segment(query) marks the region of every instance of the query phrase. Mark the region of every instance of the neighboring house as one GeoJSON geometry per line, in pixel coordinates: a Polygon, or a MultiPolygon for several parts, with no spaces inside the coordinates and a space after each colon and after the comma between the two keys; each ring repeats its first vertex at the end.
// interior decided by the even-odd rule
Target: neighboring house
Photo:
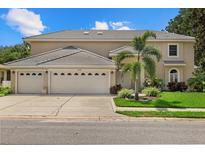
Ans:
{"type": "MultiPolygon", "coordinates": [[[[100,93],[98,94],[109,93],[110,88],[118,83],[127,88],[133,88],[129,73],[122,78],[120,74],[116,72],[116,68],[115,63],[111,60],[112,57],[125,50],[133,51],[133,49],[130,45],[130,43],[134,37],[142,35],[145,31],[143,30],[120,30],[116,31],[112,30],[67,30],[45,34],[24,38],[25,41],[31,45],[32,56],[5,64],[11,73],[11,85],[14,93],[42,93],[46,94],[59,93],[100,93]]],[[[162,58],[156,66],[156,70],[157,77],[163,79],[166,87],[167,83],[171,81],[187,81],[191,76],[194,69],[194,51],[193,47],[196,40],[192,37],[159,31],[153,31],[157,37],[156,39],[150,38],[147,43],[159,49],[162,55],[162,58]]],[[[144,81],[144,74],[142,74],[141,81],[142,85],[144,81]]]]}

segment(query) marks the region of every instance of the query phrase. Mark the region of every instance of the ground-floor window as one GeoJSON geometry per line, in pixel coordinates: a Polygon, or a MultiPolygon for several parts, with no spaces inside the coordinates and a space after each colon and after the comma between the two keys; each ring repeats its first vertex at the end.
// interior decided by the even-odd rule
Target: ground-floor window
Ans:
{"type": "Polygon", "coordinates": [[[169,82],[179,82],[179,71],[176,69],[171,69],[169,72],[169,82]]]}

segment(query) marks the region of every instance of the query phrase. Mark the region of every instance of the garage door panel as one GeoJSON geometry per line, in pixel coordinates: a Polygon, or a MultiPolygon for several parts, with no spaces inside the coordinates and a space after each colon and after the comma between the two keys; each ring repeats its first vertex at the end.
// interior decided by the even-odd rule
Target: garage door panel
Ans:
{"type": "Polygon", "coordinates": [[[87,71],[79,72],[71,71],[67,72],[63,71],[60,71],[56,72],[52,72],[51,75],[51,93],[72,93],[76,94],[97,93],[101,94],[102,93],[109,93],[109,87],[108,72],[102,71],[87,71]]]}
{"type": "Polygon", "coordinates": [[[43,73],[41,72],[19,72],[18,75],[18,93],[40,93],[42,92],[43,84],[43,73]]]}

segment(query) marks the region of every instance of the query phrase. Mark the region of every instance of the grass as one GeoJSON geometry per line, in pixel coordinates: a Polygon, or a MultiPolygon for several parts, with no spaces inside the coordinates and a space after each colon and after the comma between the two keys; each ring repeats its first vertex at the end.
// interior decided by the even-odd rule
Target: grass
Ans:
{"type": "Polygon", "coordinates": [[[123,107],[150,107],[169,108],[205,108],[205,93],[191,92],[162,92],[159,97],[150,101],[144,102],[146,101],[125,100],[127,99],[118,98],[114,98],[114,103],[115,101],[116,106],[123,107]]]}
{"type": "Polygon", "coordinates": [[[205,118],[205,112],[192,112],[188,111],[184,112],[180,111],[172,112],[174,111],[117,111],[117,113],[118,113],[129,116],[134,117],[162,117],[179,118],[205,118]]]}

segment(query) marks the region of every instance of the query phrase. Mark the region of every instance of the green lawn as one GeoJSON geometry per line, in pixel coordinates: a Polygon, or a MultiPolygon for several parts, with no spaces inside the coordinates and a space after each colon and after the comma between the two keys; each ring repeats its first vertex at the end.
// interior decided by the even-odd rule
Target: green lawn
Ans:
{"type": "Polygon", "coordinates": [[[155,99],[151,101],[145,102],[142,101],[128,100],[120,98],[114,98],[114,103],[115,101],[116,106],[123,107],[151,107],[170,108],[205,108],[205,93],[189,92],[162,92],[160,95],[160,97],[155,99]]]}
{"type": "Polygon", "coordinates": [[[176,112],[170,111],[117,111],[117,113],[118,113],[129,116],[136,117],[162,117],[183,118],[205,118],[205,112],[189,112],[191,111],[184,112],[180,111],[176,112]]]}

